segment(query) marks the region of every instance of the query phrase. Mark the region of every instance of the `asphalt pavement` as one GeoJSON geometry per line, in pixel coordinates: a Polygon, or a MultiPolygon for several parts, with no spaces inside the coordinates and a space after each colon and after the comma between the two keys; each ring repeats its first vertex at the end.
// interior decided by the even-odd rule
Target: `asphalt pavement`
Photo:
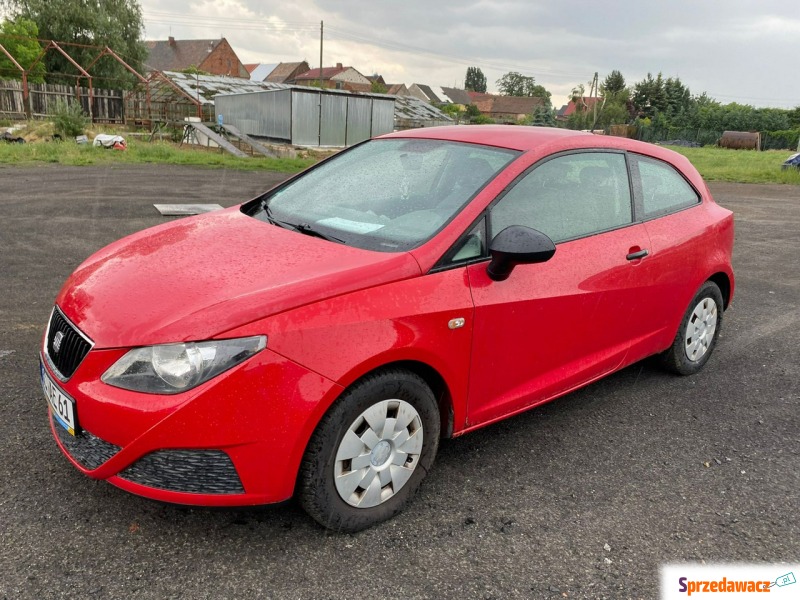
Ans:
{"type": "Polygon", "coordinates": [[[711,184],[716,200],[736,213],[736,297],[725,317],[718,347],[704,370],[696,376],[676,378],[648,360],[545,406],[441,445],[437,462],[409,510],[385,524],[354,535],[333,534],[320,528],[294,503],[247,509],[196,509],[150,502],[79,474],[58,451],[47,424],[46,407],[38,381],[37,349],[56,293],[69,273],[93,251],[127,234],[165,221],[152,203],[211,202],[227,206],[246,200],[285,177],[280,174],[160,166],[0,168],[0,576],[0,598],[399,598],[656,598],[659,565],[676,562],[800,562],[800,227],[800,187],[711,184]]]}

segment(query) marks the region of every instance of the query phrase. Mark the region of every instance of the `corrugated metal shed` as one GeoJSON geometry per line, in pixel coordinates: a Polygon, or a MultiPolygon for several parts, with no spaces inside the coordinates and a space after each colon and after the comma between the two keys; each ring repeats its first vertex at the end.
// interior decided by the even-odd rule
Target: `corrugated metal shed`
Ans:
{"type": "MultiPolygon", "coordinates": [[[[230,95],[239,95],[269,91],[298,90],[310,93],[312,97],[301,100],[286,100],[287,95],[265,116],[259,116],[266,131],[272,132],[263,136],[279,139],[291,139],[292,135],[286,133],[288,127],[296,136],[306,128],[308,132],[298,138],[306,141],[301,145],[316,145],[319,140],[319,107],[316,96],[321,92],[315,88],[221,76],[193,75],[176,72],[164,72],[166,77],[187,96],[200,102],[205,112],[215,106],[215,98],[230,95]],[[279,103],[290,103],[300,102],[294,107],[302,112],[292,111],[290,124],[282,117],[287,107],[279,103]]],[[[371,130],[385,132],[386,123],[390,123],[388,130],[453,124],[452,120],[432,105],[411,96],[397,96],[385,94],[367,94],[327,89],[324,94],[391,100],[392,102],[372,102],[371,130]]],[[[226,114],[230,109],[216,110],[224,116],[226,122],[237,125],[228,119],[226,114]]],[[[251,116],[245,118],[256,119],[255,107],[250,107],[251,116]]],[[[249,127],[239,127],[244,133],[250,133],[249,127]]],[[[359,103],[353,103],[354,109],[359,103]]]]}
{"type": "Polygon", "coordinates": [[[339,147],[352,145],[374,136],[391,132],[394,128],[394,110],[395,98],[387,95],[369,94],[360,94],[331,90],[322,90],[299,86],[289,88],[215,96],[216,114],[226,123],[232,124],[248,135],[286,141],[296,145],[330,146],[339,147]]]}

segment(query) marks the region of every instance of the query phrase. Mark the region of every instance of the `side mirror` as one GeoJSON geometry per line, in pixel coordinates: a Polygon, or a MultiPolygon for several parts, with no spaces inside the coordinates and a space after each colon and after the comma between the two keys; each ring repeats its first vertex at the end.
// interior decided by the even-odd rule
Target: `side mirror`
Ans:
{"type": "Polygon", "coordinates": [[[538,230],[518,225],[512,225],[502,230],[493,238],[489,250],[492,259],[487,268],[487,273],[492,280],[501,281],[507,279],[515,266],[519,264],[528,264],[546,262],[555,254],[556,248],[552,240],[546,235],[538,230]]]}

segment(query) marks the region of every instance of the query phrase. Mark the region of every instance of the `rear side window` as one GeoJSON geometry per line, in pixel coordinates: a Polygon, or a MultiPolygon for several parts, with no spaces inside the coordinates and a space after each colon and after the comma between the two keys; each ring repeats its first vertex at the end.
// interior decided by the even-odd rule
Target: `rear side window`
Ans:
{"type": "Polygon", "coordinates": [[[642,190],[644,214],[646,218],[676,211],[699,203],[700,199],[697,193],[681,175],[671,166],[663,162],[639,157],[637,161],[642,190]]]}
{"type": "Polygon", "coordinates": [[[622,153],[587,152],[570,154],[556,157],[541,164],[525,175],[491,210],[491,237],[511,225],[522,225],[536,229],[546,234],[555,242],[570,240],[627,225],[632,223],[631,197],[625,157],[622,153]]]}

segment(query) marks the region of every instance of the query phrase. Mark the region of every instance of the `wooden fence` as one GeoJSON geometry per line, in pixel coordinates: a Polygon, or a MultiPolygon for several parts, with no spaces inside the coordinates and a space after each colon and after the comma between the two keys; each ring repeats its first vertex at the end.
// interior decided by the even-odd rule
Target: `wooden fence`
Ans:
{"type": "Polygon", "coordinates": [[[0,80],[0,117],[19,119],[45,117],[52,113],[57,102],[62,101],[70,104],[80,102],[84,113],[91,115],[93,122],[106,123],[125,123],[124,92],[116,90],[96,89],[92,90],[91,107],[90,111],[90,97],[88,88],[53,84],[28,84],[29,96],[26,102],[24,98],[22,82],[13,80],[0,80]]]}

